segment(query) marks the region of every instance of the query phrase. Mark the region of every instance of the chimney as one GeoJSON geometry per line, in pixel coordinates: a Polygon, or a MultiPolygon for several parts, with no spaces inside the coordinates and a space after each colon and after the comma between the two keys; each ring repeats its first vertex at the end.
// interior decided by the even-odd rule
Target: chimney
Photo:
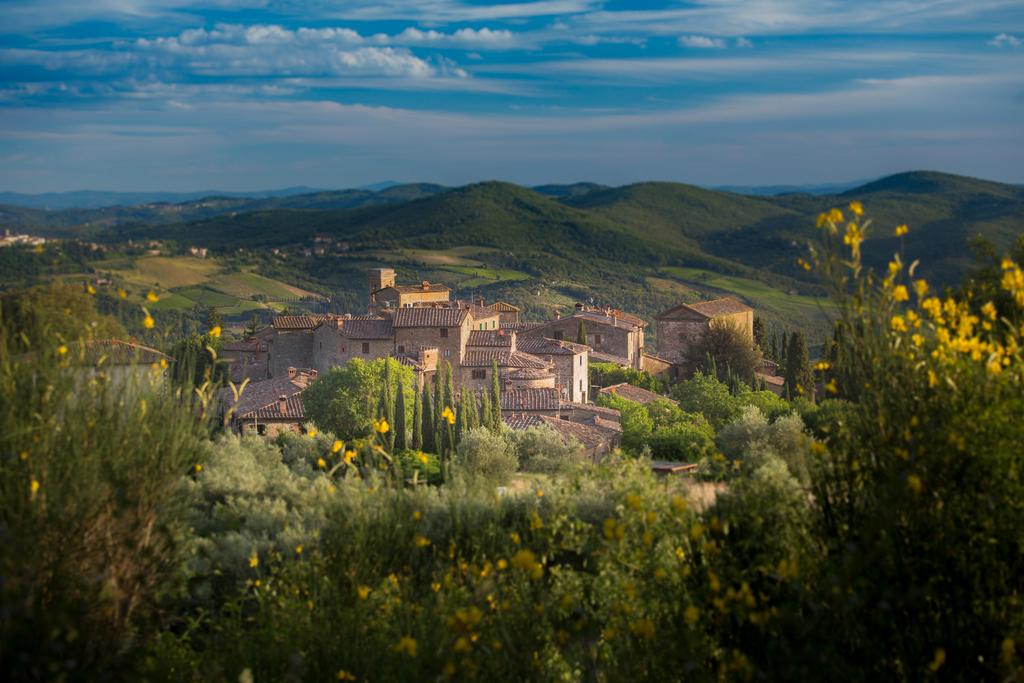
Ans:
{"type": "Polygon", "coordinates": [[[280,395],[278,399],[278,404],[279,412],[283,415],[286,413],[287,399],[286,395],[280,395]]]}
{"type": "Polygon", "coordinates": [[[430,287],[430,285],[429,281],[425,280],[421,282],[421,286],[423,291],[429,291],[430,287]]]}
{"type": "Polygon", "coordinates": [[[575,305],[575,309],[578,311],[583,311],[585,307],[583,303],[578,301],[575,305]]]}
{"type": "Polygon", "coordinates": [[[296,375],[296,368],[291,366],[287,368],[287,372],[289,379],[294,379],[296,375]]]}
{"type": "Polygon", "coordinates": [[[478,304],[480,307],[484,307],[485,305],[483,296],[479,296],[478,299],[478,304]]]}
{"type": "Polygon", "coordinates": [[[318,375],[318,370],[314,369],[310,369],[308,373],[309,379],[311,381],[313,381],[317,379],[318,375]]]}

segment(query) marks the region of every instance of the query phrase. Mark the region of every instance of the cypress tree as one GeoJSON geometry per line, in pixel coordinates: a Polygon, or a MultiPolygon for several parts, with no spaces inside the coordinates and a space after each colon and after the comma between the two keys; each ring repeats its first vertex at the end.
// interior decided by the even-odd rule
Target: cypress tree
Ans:
{"type": "Polygon", "coordinates": [[[385,433],[385,439],[388,445],[388,450],[393,452],[395,443],[395,389],[391,369],[391,360],[385,357],[384,361],[383,384],[382,396],[384,404],[384,408],[382,416],[387,422],[389,426],[389,430],[385,433]]]}
{"type": "Polygon", "coordinates": [[[423,400],[421,392],[419,391],[414,382],[413,388],[414,398],[412,432],[412,443],[411,445],[413,449],[419,451],[423,449],[422,417],[423,405],[423,400]]]}
{"type": "Polygon", "coordinates": [[[490,414],[487,418],[487,425],[493,433],[499,433],[501,429],[502,418],[501,411],[501,386],[498,369],[497,360],[493,358],[492,363],[492,381],[490,402],[491,406],[490,414]]]}
{"type": "Polygon", "coordinates": [[[422,449],[427,452],[433,453],[437,453],[436,427],[435,414],[433,408],[433,401],[429,387],[425,381],[422,393],[422,416],[421,420],[422,438],[422,449]]]}
{"type": "Polygon", "coordinates": [[[585,326],[583,320],[581,319],[578,324],[577,338],[576,341],[578,344],[587,345],[587,338],[585,326]]]}
{"type": "Polygon", "coordinates": [[[485,390],[481,392],[481,425],[491,430],[491,415],[492,409],[490,399],[490,392],[485,390]]]}
{"type": "Polygon", "coordinates": [[[794,330],[790,337],[786,357],[785,386],[790,397],[805,395],[814,400],[814,378],[809,362],[809,355],[805,339],[802,333],[794,330]]]}
{"type": "Polygon", "coordinates": [[[395,433],[394,438],[394,447],[398,450],[406,450],[408,447],[408,440],[406,420],[406,408],[404,382],[402,381],[400,376],[397,384],[395,410],[395,421],[393,429],[395,433]]]}
{"type": "Polygon", "coordinates": [[[778,343],[777,332],[773,330],[770,341],[769,358],[777,362],[779,358],[778,347],[778,343]]]}
{"type": "Polygon", "coordinates": [[[766,331],[764,321],[760,316],[755,316],[753,320],[753,332],[754,342],[758,348],[764,350],[766,346],[766,331]]]}
{"type": "Polygon", "coordinates": [[[480,421],[477,406],[477,394],[475,391],[470,393],[468,399],[468,419],[467,421],[468,429],[473,429],[480,426],[480,421]]]}
{"type": "MultiPolygon", "coordinates": [[[[455,392],[452,369],[450,364],[446,361],[444,365],[444,370],[445,380],[443,404],[439,409],[439,414],[442,414],[446,407],[456,412],[455,392]]],[[[450,453],[454,448],[455,445],[453,427],[442,417],[440,423],[442,431],[442,450],[446,453],[450,453]]]]}

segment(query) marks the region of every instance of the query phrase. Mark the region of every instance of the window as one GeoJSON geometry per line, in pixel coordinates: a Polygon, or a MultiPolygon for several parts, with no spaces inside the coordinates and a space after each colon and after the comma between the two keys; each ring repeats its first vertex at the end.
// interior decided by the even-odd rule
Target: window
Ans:
{"type": "Polygon", "coordinates": [[[405,348],[404,345],[400,345],[397,347],[398,353],[400,353],[401,354],[405,352],[405,348]]]}
{"type": "Polygon", "coordinates": [[[486,379],[486,370],[482,369],[473,369],[471,372],[471,378],[474,379],[481,380],[486,379]]]}
{"type": "Polygon", "coordinates": [[[553,338],[556,340],[562,340],[563,338],[563,332],[560,330],[555,330],[553,333],[553,338]]]}
{"type": "Polygon", "coordinates": [[[258,424],[260,425],[257,425],[257,433],[262,436],[266,434],[266,425],[262,424],[258,424]]]}
{"type": "Polygon", "coordinates": [[[362,344],[362,353],[367,356],[370,352],[370,344],[365,342],[363,343],[362,344]]]}
{"type": "Polygon", "coordinates": [[[579,364],[582,368],[584,358],[582,354],[581,354],[579,358],[579,364]]]}
{"type": "Polygon", "coordinates": [[[582,379],[579,382],[579,389],[581,393],[583,392],[584,388],[584,383],[582,379]]]}
{"type": "Polygon", "coordinates": [[[444,349],[444,356],[445,358],[449,358],[451,355],[451,349],[446,349],[448,348],[444,349]]]}
{"type": "Polygon", "coordinates": [[[492,329],[495,329],[497,326],[497,321],[492,321],[492,329]]]}
{"type": "Polygon", "coordinates": [[[449,334],[447,333],[449,332],[448,328],[446,328],[442,327],[441,329],[440,327],[440,337],[443,338],[448,338],[449,334]]]}
{"type": "Polygon", "coordinates": [[[598,345],[602,344],[602,335],[598,334],[594,334],[594,343],[598,345]]]}
{"type": "Polygon", "coordinates": [[[319,342],[319,350],[322,351],[323,347],[323,341],[319,342]]]}

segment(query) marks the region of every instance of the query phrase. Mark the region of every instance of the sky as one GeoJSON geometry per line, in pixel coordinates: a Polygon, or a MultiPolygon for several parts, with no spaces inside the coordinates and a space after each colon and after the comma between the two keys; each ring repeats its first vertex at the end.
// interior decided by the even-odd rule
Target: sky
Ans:
{"type": "Polygon", "coordinates": [[[131,191],[259,190],[300,185],[342,189],[386,180],[454,185],[496,179],[526,184],[592,181],[617,185],[646,180],[670,180],[706,185],[765,185],[843,182],[919,168],[1024,184],[1024,0],[521,0],[494,4],[457,0],[0,0],[0,191],[39,192],[87,189],[131,191]]]}

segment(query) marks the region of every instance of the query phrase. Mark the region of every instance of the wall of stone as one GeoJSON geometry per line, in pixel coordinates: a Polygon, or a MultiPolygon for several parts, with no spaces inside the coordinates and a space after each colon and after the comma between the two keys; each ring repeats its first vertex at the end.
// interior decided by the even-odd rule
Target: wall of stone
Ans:
{"type": "MultiPolygon", "coordinates": [[[[643,343],[643,331],[632,331],[624,325],[616,326],[585,320],[584,325],[588,344],[595,351],[626,358],[632,366],[639,368],[640,354],[643,343]]],[[[575,342],[578,334],[579,318],[567,317],[549,323],[535,333],[546,337],[557,338],[555,331],[561,331],[563,340],[575,342]]],[[[535,332],[531,331],[523,334],[532,334],[535,332]]]]}
{"type": "Polygon", "coordinates": [[[679,321],[658,320],[657,325],[657,355],[675,363],[686,364],[691,347],[701,339],[707,327],[707,320],[679,321]]]}
{"type": "Polygon", "coordinates": [[[269,372],[271,377],[278,377],[287,373],[287,367],[306,368],[315,368],[313,354],[313,330],[285,331],[278,330],[268,342],[269,372]]]}

